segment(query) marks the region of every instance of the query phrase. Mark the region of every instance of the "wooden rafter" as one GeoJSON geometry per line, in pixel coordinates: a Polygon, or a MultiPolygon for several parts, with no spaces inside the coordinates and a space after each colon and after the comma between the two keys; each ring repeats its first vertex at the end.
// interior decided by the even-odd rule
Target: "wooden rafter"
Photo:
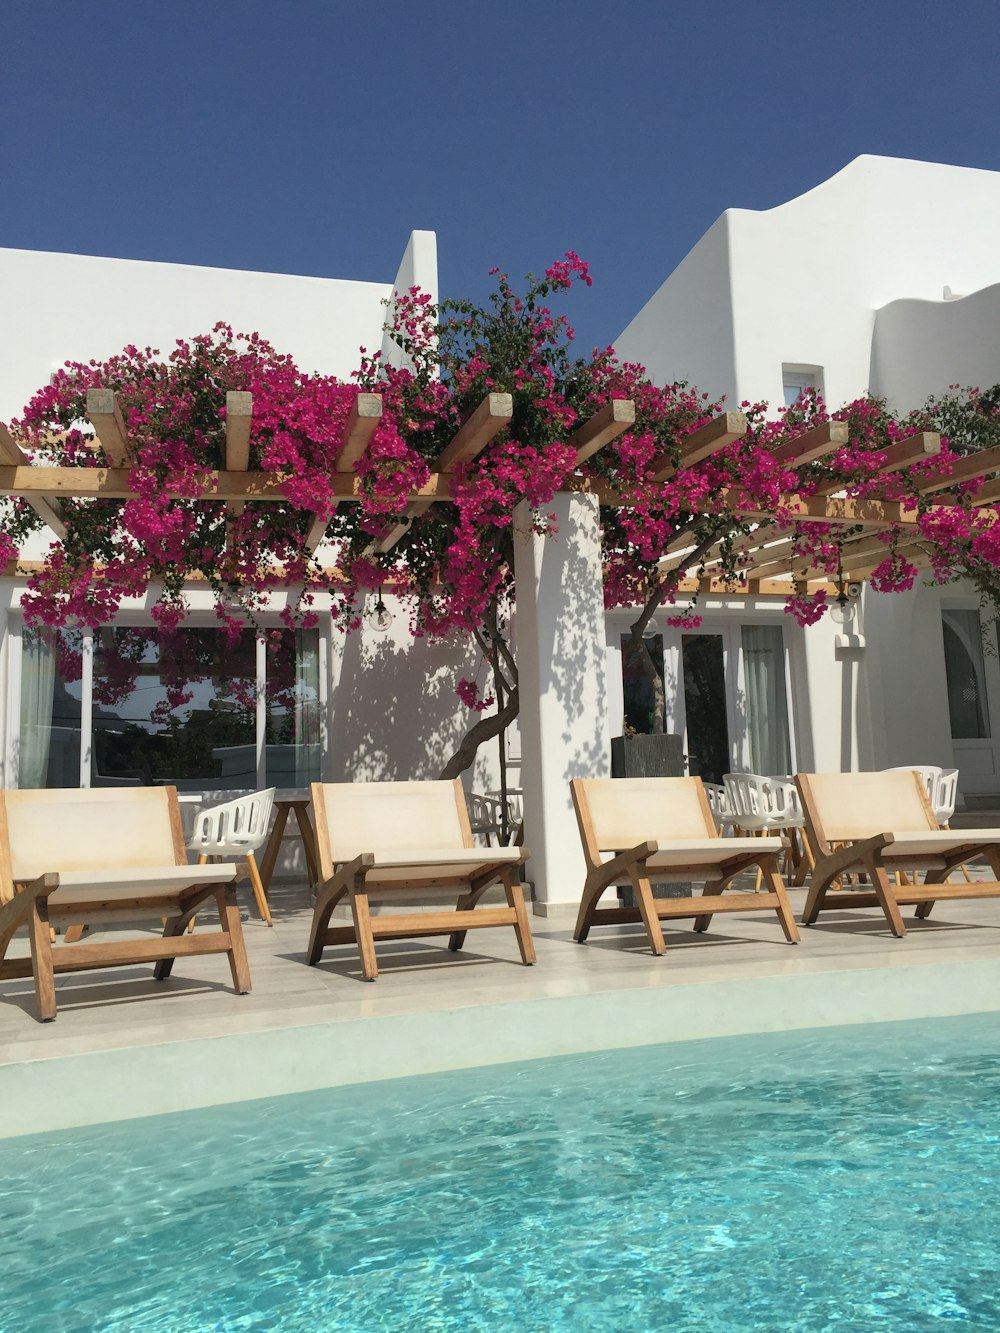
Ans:
{"type": "MultiPolygon", "coordinates": [[[[892,444],[883,452],[884,460],[874,475],[881,476],[905,469],[917,463],[926,461],[940,453],[941,445],[940,433],[926,431],[916,433],[892,444]]],[[[843,481],[833,481],[818,487],[814,493],[818,495],[829,495],[843,489],[847,483],[843,481]]]]}
{"type": "MultiPolygon", "coordinates": [[[[25,500],[61,540],[66,536],[66,525],[58,502],[39,496],[24,496],[25,500]]],[[[0,463],[17,468],[26,467],[30,468],[30,460],[4,426],[0,423],[0,463]]]]}
{"type": "Polygon", "coordinates": [[[821,423],[778,446],[771,451],[776,461],[789,468],[804,465],[824,456],[847,444],[849,440],[849,428],[847,423],[837,420],[821,423]]]}
{"type": "Polygon", "coordinates": [[[90,388],[87,392],[87,415],[94,427],[96,435],[113,467],[126,467],[130,451],[127,430],[114,391],[108,388],[90,388]]]}
{"type": "Polygon", "coordinates": [[[649,467],[653,481],[657,483],[667,481],[678,471],[692,466],[724,448],[745,435],[748,427],[747,419],[744,413],[729,411],[721,414],[684,438],[681,444],[681,459],[679,467],[675,466],[670,455],[664,453],[651,460],[649,467]]]}
{"type": "Polygon", "coordinates": [[[629,429],[634,424],[636,415],[634,402],[630,400],[611,400],[569,436],[567,443],[576,450],[576,466],[580,467],[588,459],[606,445],[629,429]]]}
{"type": "Polygon", "coordinates": [[[1000,445],[964,456],[953,463],[948,475],[923,479],[917,483],[917,490],[924,495],[950,489],[958,484],[972,481],[989,476],[993,472],[1000,471],[1000,445]]]}
{"type": "Polygon", "coordinates": [[[226,395],[226,470],[244,472],[248,470],[250,451],[250,436],[252,424],[253,403],[252,394],[246,391],[228,391],[226,395]]]}
{"type": "Polygon", "coordinates": [[[513,396],[508,393],[490,392],[466,420],[432,466],[435,471],[447,474],[453,472],[460,464],[472,461],[509,422],[513,414],[513,396]]]}
{"type": "Polygon", "coordinates": [[[334,460],[334,469],[340,473],[352,473],[365,450],[380,421],[383,410],[382,395],[364,392],[358,394],[352,406],[341,445],[334,460]]]}
{"type": "MultiPolygon", "coordinates": [[[[226,422],[225,463],[227,471],[245,473],[249,468],[250,440],[253,406],[251,393],[246,391],[228,391],[226,397],[226,422]]],[[[230,514],[236,516],[242,515],[246,501],[236,500],[229,503],[230,514]]],[[[230,544],[231,532],[227,531],[227,545],[230,544]]]]}
{"type": "MultiPolygon", "coordinates": [[[[359,393],[352,405],[341,443],[334,460],[335,471],[344,475],[351,474],[366,448],[382,416],[383,400],[381,394],[359,393]]],[[[314,555],[324,537],[330,519],[317,515],[311,522],[306,534],[304,546],[309,555],[314,555]]]]}
{"type": "MultiPolygon", "coordinates": [[[[973,502],[976,506],[992,504],[1000,501],[1000,479],[995,478],[987,481],[974,493],[973,502]]],[[[952,499],[941,496],[938,502],[955,504],[963,502],[956,498],[952,499]]]]}
{"type": "MultiPolygon", "coordinates": [[[[510,393],[490,392],[464,422],[454,437],[431,466],[439,475],[450,475],[459,465],[473,461],[509,422],[513,414],[513,399],[510,393]]],[[[404,515],[383,537],[373,544],[372,550],[381,554],[388,553],[404,535],[414,519],[426,511],[432,500],[410,500],[404,515]]]]}

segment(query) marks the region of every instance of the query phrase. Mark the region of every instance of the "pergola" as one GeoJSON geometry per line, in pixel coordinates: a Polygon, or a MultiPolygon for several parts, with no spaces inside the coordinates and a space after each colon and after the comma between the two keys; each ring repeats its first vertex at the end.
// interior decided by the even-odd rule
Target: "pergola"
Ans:
{"type": "MultiPolygon", "coordinates": [[[[779,515],[763,509],[736,486],[712,498],[701,512],[729,510],[754,528],[731,539],[742,561],[738,578],[723,576],[719,544],[698,556],[699,575],[679,578],[676,590],[722,595],[786,595],[792,591],[837,590],[825,569],[796,554],[796,539],[787,532],[793,525],[822,523],[842,532],[843,578],[862,582],[885,557],[887,547],[877,534],[898,526],[902,533],[896,549],[917,568],[931,563],[918,537],[916,507],[888,498],[851,499],[837,493],[840,484],[834,480],[806,498],[794,494],[784,497],[779,515]]],[[[130,482],[131,446],[122,413],[112,388],[91,388],[87,396],[87,415],[110,466],[54,466],[33,461],[0,424],[0,495],[21,498],[38,513],[58,539],[66,536],[63,499],[130,499],[138,494],[130,482]]],[[[512,418],[513,401],[510,393],[489,392],[432,463],[429,481],[405,495],[405,514],[371,548],[372,554],[389,554],[415,518],[433,505],[450,501],[455,469],[474,460],[512,418]]],[[[203,472],[200,492],[183,498],[198,502],[225,502],[235,515],[249,502],[287,502],[285,473],[249,470],[252,394],[233,390],[226,395],[225,468],[203,472]]],[[[584,467],[588,459],[635,424],[636,414],[632,400],[612,400],[572,432],[568,441],[576,450],[577,470],[566,489],[592,493],[604,507],[628,505],[630,497],[584,467]]],[[[330,463],[332,496],[337,505],[359,501],[363,482],[355,469],[382,417],[383,401],[378,393],[358,393],[339,446],[330,463]]],[[[1000,447],[958,459],[947,475],[923,478],[916,486],[921,495],[940,492],[939,506],[957,505],[956,484],[980,481],[972,501],[978,507],[1000,501],[1000,447]]],[[[651,480],[661,482],[717,453],[747,433],[746,415],[728,410],[684,438],[679,464],[666,455],[652,461],[651,480]]],[[[829,455],[849,441],[845,422],[831,419],[776,447],[774,457],[791,470],[829,455]]],[[[877,475],[886,477],[940,453],[940,435],[923,430],[886,448],[877,475]]],[[[664,576],[691,568],[694,548],[691,538],[680,533],[658,564],[664,576]]],[[[314,555],[323,539],[328,521],[316,516],[308,529],[304,546],[314,555]]]]}

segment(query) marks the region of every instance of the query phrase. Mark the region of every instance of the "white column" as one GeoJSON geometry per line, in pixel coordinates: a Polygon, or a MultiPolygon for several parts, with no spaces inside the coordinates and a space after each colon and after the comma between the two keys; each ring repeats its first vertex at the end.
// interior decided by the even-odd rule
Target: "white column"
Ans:
{"type": "Polygon", "coordinates": [[[607,705],[606,643],[598,502],[594,496],[560,492],[547,508],[556,515],[558,535],[542,538],[531,531],[531,513],[523,504],[516,515],[515,570],[517,604],[516,640],[520,695],[521,779],[525,795],[525,843],[532,852],[527,871],[535,887],[535,912],[543,916],[580,901],[586,870],[568,785],[571,778],[610,775],[610,736],[607,705]]]}

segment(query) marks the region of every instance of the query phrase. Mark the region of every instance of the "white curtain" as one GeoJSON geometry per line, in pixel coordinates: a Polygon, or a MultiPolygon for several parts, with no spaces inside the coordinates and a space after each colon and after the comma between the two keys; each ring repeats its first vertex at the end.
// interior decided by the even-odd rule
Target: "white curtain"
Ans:
{"type": "Polygon", "coordinates": [[[294,730],[295,758],[295,785],[300,788],[319,780],[319,638],[317,630],[300,630],[295,633],[295,670],[296,674],[294,730]]]}
{"type": "Polygon", "coordinates": [[[22,637],[21,668],[21,702],[18,770],[18,784],[20,788],[43,788],[47,785],[56,667],[55,654],[44,636],[25,630],[22,637]]]}
{"type": "Polygon", "coordinates": [[[791,772],[791,759],[782,629],[780,625],[743,625],[741,629],[748,732],[752,772],[767,776],[778,776],[791,772]]]}

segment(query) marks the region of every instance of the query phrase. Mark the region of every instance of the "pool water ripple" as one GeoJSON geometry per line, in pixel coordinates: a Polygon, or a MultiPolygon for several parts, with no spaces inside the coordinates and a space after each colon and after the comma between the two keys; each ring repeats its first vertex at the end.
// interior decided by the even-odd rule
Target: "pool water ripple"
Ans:
{"type": "Polygon", "coordinates": [[[707,1330],[1000,1328],[1000,1015],[724,1040],[573,1057],[365,1085],[0,1143],[0,1206],[4,1238],[0,1282],[0,1327],[13,1333],[198,1333],[202,1330],[707,1330]]]}

